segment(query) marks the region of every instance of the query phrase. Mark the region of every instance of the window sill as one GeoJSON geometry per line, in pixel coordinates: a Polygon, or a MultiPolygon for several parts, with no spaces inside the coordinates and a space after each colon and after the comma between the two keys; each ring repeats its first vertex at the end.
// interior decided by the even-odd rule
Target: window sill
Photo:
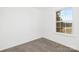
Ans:
{"type": "Polygon", "coordinates": [[[57,32],[54,34],[59,35],[63,35],[69,37],[73,37],[73,34],[61,33],[57,32]]]}

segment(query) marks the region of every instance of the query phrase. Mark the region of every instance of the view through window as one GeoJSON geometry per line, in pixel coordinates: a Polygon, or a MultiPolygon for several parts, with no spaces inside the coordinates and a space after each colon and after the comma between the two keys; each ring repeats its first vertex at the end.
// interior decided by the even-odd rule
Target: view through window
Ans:
{"type": "Polygon", "coordinates": [[[56,32],[67,33],[71,34],[72,32],[72,8],[64,8],[64,9],[56,12],[56,32]]]}

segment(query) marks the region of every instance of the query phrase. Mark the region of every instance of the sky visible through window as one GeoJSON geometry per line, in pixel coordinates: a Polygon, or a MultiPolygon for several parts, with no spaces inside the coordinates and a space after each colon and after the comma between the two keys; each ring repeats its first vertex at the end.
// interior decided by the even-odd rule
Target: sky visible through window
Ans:
{"type": "Polygon", "coordinates": [[[63,22],[73,23],[72,22],[72,8],[65,8],[67,9],[61,10],[60,15],[61,18],[63,22]]]}

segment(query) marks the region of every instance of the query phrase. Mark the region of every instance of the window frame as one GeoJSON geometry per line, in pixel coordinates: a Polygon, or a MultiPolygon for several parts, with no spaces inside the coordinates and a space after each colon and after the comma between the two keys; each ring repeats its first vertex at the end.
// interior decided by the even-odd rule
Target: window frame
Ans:
{"type": "MultiPolygon", "coordinates": [[[[74,25],[73,16],[73,7],[72,10],[72,33],[71,34],[67,33],[65,33],[54,31],[57,32],[55,34],[61,35],[72,36],[73,32],[73,23],[74,25]]],[[[55,14],[58,12],[56,11],[60,11],[66,9],[67,7],[63,8],[61,8],[57,10],[56,10],[55,14]]],[[[56,16],[54,17],[56,18],[55,21],[56,21],[55,24],[55,31],[56,29],[57,27],[56,22],[57,24],[57,20],[56,16]]],[[[61,22],[60,20],[59,22],[61,22]]]]}

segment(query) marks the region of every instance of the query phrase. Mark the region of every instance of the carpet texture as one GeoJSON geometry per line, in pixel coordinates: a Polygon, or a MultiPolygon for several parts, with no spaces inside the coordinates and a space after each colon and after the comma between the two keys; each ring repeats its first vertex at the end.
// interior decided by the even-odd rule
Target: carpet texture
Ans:
{"type": "Polygon", "coordinates": [[[73,49],[60,44],[52,41],[44,38],[41,38],[27,43],[25,43],[23,44],[12,48],[6,49],[0,52],[78,52],[78,51],[73,49]]]}

